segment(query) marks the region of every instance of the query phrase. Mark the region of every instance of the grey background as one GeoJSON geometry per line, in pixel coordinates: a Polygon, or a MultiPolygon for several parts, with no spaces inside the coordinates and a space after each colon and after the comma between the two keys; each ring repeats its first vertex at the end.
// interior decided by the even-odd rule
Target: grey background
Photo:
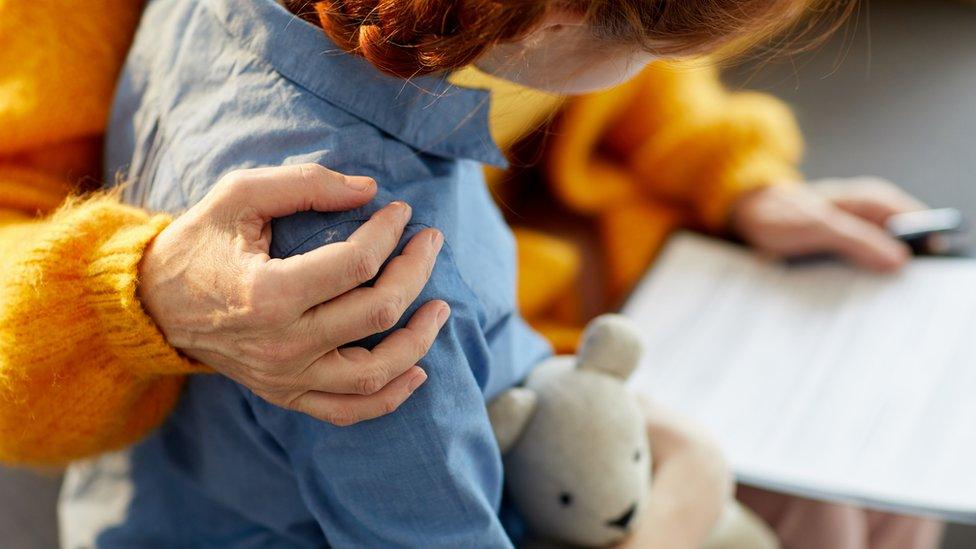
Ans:
{"type": "Polygon", "coordinates": [[[814,54],[733,68],[727,79],[732,86],[770,91],[793,106],[807,139],[805,173],[810,177],[877,175],[891,179],[932,205],[953,205],[972,215],[976,214],[976,22],[976,1],[922,0],[872,0],[870,10],[861,13],[844,38],[842,34],[814,54]]]}
{"type": "MultiPolygon", "coordinates": [[[[729,81],[734,86],[771,91],[793,105],[809,141],[805,172],[811,177],[875,174],[894,180],[932,205],[958,207],[976,220],[976,13],[976,2],[952,2],[948,0],[874,0],[868,11],[862,11],[850,37],[841,36],[815,54],[782,61],[737,67],[729,71],[729,81]]],[[[40,475],[22,471],[0,470],[0,546],[13,549],[47,548],[56,546],[57,536],[54,510],[58,481],[55,474],[40,475]]],[[[950,549],[976,548],[976,527],[951,527],[944,547],[950,549]]]]}

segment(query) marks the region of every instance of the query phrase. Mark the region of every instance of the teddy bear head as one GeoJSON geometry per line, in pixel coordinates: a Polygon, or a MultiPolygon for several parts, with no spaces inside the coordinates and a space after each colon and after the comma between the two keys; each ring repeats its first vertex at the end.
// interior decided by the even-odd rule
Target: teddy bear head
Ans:
{"type": "Polygon", "coordinates": [[[553,541],[589,546],[602,546],[618,541],[633,529],[650,488],[651,455],[642,412],[636,397],[626,388],[626,380],[637,365],[641,351],[639,339],[629,321],[616,315],[604,315],[591,322],[584,335],[579,355],[554,357],[537,366],[523,386],[511,389],[498,397],[488,406],[493,428],[504,458],[507,491],[534,535],[553,541]]]}

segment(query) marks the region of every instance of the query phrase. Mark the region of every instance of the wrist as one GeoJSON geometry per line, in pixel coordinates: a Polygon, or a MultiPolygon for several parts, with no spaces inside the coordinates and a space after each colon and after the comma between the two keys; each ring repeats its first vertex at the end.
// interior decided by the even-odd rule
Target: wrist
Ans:
{"type": "Polygon", "coordinates": [[[154,298],[159,293],[154,290],[157,286],[154,275],[155,271],[155,260],[154,256],[155,240],[148,243],[137,267],[136,292],[136,296],[148,316],[159,326],[160,324],[155,313],[156,309],[154,298]]]}
{"type": "Polygon", "coordinates": [[[160,332],[168,345],[177,348],[179,347],[174,341],[167,300],[168,296],[165,271],[167,250],[167,226],[157,236],[147,243],[137,267],[135,295],[141,306],[144,313],[160,332]]]}
{"type": "Polygon", "coordinates": [[[771,235],[796,224],[796,214],[809,208],[809,188],[795,180],[782,180],[763,184],[757,184],[745,189],[735,197],[728,208],[725,229],[728,235],[751,245],[756,245],[757,241],[768,239],[771,235]]]}
{"type": "Polygon", "coordinates": [[[142,374],[165,373],[185,373],[195,369],[169,345],[145,307],[140,294],[140,268],[150,243],[168,226],[171,220],[168,216],[157,215],[119,229],[99,247],[94,260],[89,267],[86,288],[89,304],[99,320],[106,343],[115,355],[127,363],[131,363],[133,372],[142,374]]]}
{"type": "Polygon", "coordinates": [[[745,238],[748,234],[748,227],[760,206],[774,190],[775,186],[771,184],[767,184],[751,188],[740,193],[731,203],[728,210],[725,229],[731,235],[737,238],[745,238]]]}

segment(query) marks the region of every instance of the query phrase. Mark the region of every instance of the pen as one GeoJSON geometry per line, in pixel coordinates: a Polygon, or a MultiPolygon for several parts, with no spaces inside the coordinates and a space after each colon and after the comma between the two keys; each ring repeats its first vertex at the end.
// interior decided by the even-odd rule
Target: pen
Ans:
{"type": "Polygon", "coordinates": [[[886,223],[885,229],[893,236],[909,245],[915,255],[950,255],[960,252],[965,238],[965,219],[961,212],[954,208],[935,209],[915,211],[892,215],[886,223]]]}

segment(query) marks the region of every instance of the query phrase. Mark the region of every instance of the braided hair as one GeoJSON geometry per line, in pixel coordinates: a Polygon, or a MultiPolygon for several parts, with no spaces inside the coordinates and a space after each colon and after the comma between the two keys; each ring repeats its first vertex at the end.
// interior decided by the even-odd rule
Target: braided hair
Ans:
{"type": "Polygon", "coordinates": [[[404,78],[461,68],[475,61],[495,44],[517,40],[531,32],[551,9],[578,12],[593,30],[594,36],[612,43],[635,45],[659,55],[708,52],[742,41],[756,42],[787,28],[807,14],[836,15],[825,27],[819,17],[809,19],[801,37],[816,32],[817,39],[808,44],[820,43],[830,32],[837,29],[856,7],[856,0],[320,0],[286,0],[285,4],[292,12],[317,25],[344,51],[363,56],[382,72],[404,78]]]}

